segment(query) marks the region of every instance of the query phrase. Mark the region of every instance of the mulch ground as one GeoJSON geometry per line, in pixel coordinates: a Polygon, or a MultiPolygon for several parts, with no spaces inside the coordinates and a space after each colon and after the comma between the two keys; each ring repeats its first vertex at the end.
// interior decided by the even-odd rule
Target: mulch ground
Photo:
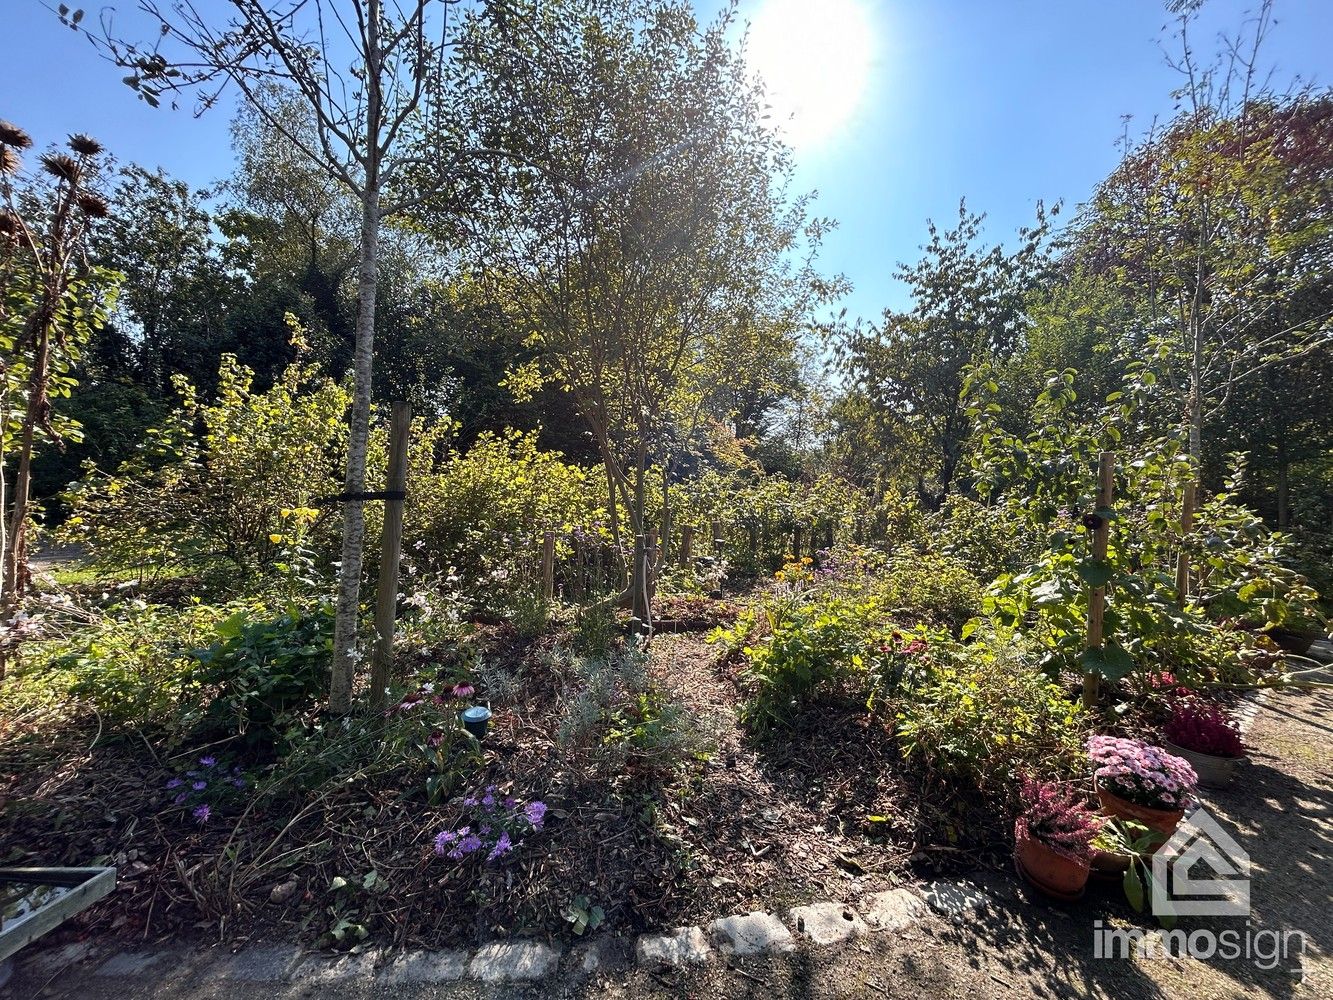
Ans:
{"type": "Polygon", "coordinates": [[[422,799],[419,773],[354,773],[315,794],[265,801],[200,828],[171,808],[164,785],[191,756],[183,747],[174,760],[148,736],[105,731],[95,721],[10,720],[0,739],[0,857],[12,864],[116,864],[120,882],[112,905],[98,906],[60,932],[67,937],[95,934],[150,941],[193,935],[239,941],[280,936],[317,940],[340,921],[364,927],[381,944],[437,946],[469,944],[506,934],[560,932],[567,906],[580,894],[606,910],[606,927],[626,932],[676,926],[725,913],[831,898],[851,900],[894,884],[906,865],[955,864],[957,852],[924,842],[919,808],[886,725],[851,706],[825,706],[804,716],[782,737],[756,743],[737,726],[738,667],[704,641],[705,630],[735,615],[735,605],[693,599],[667,609],[649,668],[657,681],[695,716],[712,752],[671,771],[608,767],[593,748],[568,746],[557,732],[573,686],[547,656],[550,639],[526,646],[497,629],[489,653],[513,683],[500,699],[475,787],[495,783],[506,793],[547,802],[549,823],[503,866],[449,862],[431,852],[433,835],[461,821],[457,805],[431,809],[422,799]]]}

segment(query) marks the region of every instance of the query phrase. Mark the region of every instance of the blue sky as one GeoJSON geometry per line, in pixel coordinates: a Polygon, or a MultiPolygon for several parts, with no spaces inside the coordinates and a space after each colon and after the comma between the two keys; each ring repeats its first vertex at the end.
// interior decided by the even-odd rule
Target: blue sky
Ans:
{"type": "MultiPolygon", "coordinates": [[[[876,318],[885,306],[905,307],[906,291],[891,278],[896,261],[915,258],[927,217],[950,222],[963,195],[972,209],[988,212],[988,235],[1000,240],[1031,219],[1037,199],[1077,204],[1114,165],[1122,115],[1133,114],[1135,127],[1172,111],[1171,91],[1179,80],[1165,64],[1161,44],[1169,17],[1158,0],[842,0],[860,7],[869,36],[869,72],[850,119],[828,137],[798,148],[798,182],[819,191],[818,212],[839,219],[840,227],[826,243],[825,268],[846,273],[857,287],[845,303],[851,314],[876,318]]],[[[189,112],[147,108],[120,81],[121,74],[34,0],[0,0],[8,44],[0,68],[0,115],[28,129],[40,145],[80,130],[95,135],[121,158],[160,167],[199,186],[231,171],[227,113],[222,107],[197,120],[189,112]]],[[[1323,85],[1333,83],[1333,1],[1276,0],[1277,21],[1265,53],[1283,79],[1295,74],[1323,85]]],[[[1219,28],[1233,28],[1258,0],[1209,0],[1194,39],[1207,52],[1219,28]]],[[[775,0],[744,0],[741,15],[750,17],[775,0]]],[[[807,0],[803,9],[819,12],[822,0],[807,0]]],[[[712,0],[697,0],[701,11],[716,10],[712,0]]]]}

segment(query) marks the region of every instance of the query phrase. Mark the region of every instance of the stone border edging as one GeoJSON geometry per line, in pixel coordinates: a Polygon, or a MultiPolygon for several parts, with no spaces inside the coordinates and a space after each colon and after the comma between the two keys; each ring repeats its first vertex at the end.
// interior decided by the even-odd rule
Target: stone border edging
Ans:
{"type": "MultiPolygon", "coordinates": [[[[642,934],[631,940],[608,937],[577,945],[570,951],[571,965],[585,972],[626,968],[631,960],[641,967],[655,969],[703,964],[720,957],[787,954],[801,945],[826,947],[878,932],[901,932],[922,921],[929,907],[949,917],[949,908],[935,899],[940,892],[957,892],[935,883],[922,895],[903,887],[870,894],[859,909],[833,900],[795,907],[780,916],[762,910],[719,918],[703,926],[693,925],[666,932],[642,934]]],[[[555,975],[567,953],[561,945],[534,940],[494,941],[474,950],[417,950],[391,954],[383,949],[337,955],[307,952],[295,945],[254,946],[207,964],[208,976],[237,984],[328,985],[358,981],[384,986],[454,982],[466,979],[490,984],[532,982],[555,975]]],[[[93,973],[97,978],[132,979],[156,973],[166,965],[180,968],[180,954],[170,951],[126,950],[104,958],[93,973]]],[[[53,956],[37,956],[32,965],[50,967],[42,959],[53,956]]]]}

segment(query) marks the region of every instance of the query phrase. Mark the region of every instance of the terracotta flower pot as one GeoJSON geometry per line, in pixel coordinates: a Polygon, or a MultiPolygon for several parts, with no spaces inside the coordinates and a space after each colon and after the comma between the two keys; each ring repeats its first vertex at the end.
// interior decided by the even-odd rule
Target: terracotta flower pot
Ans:
{"type": "Polygon", "coordinates": [[[1132,861],[1131,855],[1103,850],[1094,845],[1092,849],[1092,857],[1090,861],[1091,877],[1101,880],[1119,882],[1132,861]]]}
{"type": "Polygon", "coordinates": [[[1096,788],[1103,811],[1107,814],[1121,819],[1132,820],[1161,833],[1168,839],[1172,836],[1184,816],[1184,809],[1172,810],[1147,807],[1132,802],[1104,788],[1097,781],[1096,788]]]}
{"type": "Polygon", "coordinates": [[[1179,746],[1168,740],[1165,746],[1171,753],[1188,761],[1197,774],[1200,783],[1209,787],[1223,787],[1230,784],[1234,776],[1236,765],[1241,761],[1247,759],[1243,755],[1236,757],[1221,757],[1192,750],[1179,746]]]}
{"type": "Polygon", "coordinates": [[[1058,899],[1072,900],[1077,898],[1084,892],[1090,873],[1090,865],[1088,859],[1077,859],[1058,853],[1043,843],[1033,838],[1017,838],[1015,844],[1015,863],[1021,874],[1038,889],[1058,899]]]}

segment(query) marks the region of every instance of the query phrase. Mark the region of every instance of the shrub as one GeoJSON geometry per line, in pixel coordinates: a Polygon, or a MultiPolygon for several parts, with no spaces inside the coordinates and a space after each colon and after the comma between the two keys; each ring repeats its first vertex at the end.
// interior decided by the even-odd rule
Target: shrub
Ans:
{"type": "Polygon", "coordinates": [[[1056,774],[1073,774],[1079,769],[1086,722],[1081,707],[1031,664],[1024,650],[1012,641],[987,640],[951,649],[951,656],[923,682],[904,692],[896,719],[906,755],[923,766],[929,778],[965,784],[1006,800],[1021,774],[1038,770],[1056,774]]]}
{"type": "Polygon", "coordinates": [[[64,640],[48,646],[49,668],[32,680],[54,694],[88,701],[108,723],[141,726],[166,718],[198,684],[194,671],[197,662],[188,653],[192,645],[206,640],[228,609],[193,603],[177,610],[133,600],[112,604],[100,610],[92,623],[64,640]]]}
{"type": "Polygon", "coordinates": [[[536,433],[508,431],[501,435],[483,433],[466,452],[450,451],[440,463],[414,470],[409,482],[410,501],[405,512],[405,537],[422,543],[421,552],[439,566],[451,567],[477,603],[536,589],[542,533],[547,529],[557,532],[557,559],[570,556],[568,534],[576,527],[604,532],[599,523],[605,520],[605,480],[599,472],[565,462],[561,453],[539,450],[536,433]]]}
{"type": "Polygon", "coordinates": [[[1020,811],[1015,823],[1015,835],[1018,840],[1031,839],[1040,842],[1058,854],[1076,860],[1087,860],[1091,855],[1091,844],[1100,827],[1098,820],[1083,804],[1077,794],[1067,786],[1024,777],[1019,791],[1020,811]]]}
{"type": "Polygon", "coordinates": [[[1188,750],[1208,755],[1231,758],[1244,757],[1245,749],[1237,726],[1219,706],[1199,699],[1177,700],[1164,729],[1164,735],[1171,743],[1188,750]]]}
{"type": "Polygon", "coordinates": [[[956,635],[965,623],[981,613],[983,598],[982,586],[965,564],[950,556],[926,554],[906,553],[893,558],[888,574],[874,589],[887,608],[926,618],[935,623],[951,628],[956,635]]]}
{"type": "Polygon", "coordinates": [[[1196,774],[1186,761],[1161,749],[1138,740],[1095,735],[1089,740],[1089,756],[1095,766],[1094,774],[1101,787],[1131,802],[1150,808],[1170,810],[1182,809],[1193,793],[1197,782],[1196,774]]]}
{"type": "Polygon", "coordinates": [[[311,367],[292,364],[266,393],[253,390],[254,373],[229,355],[222,360],[216,401],[205,405],[183,376],[175,380],[182,401],[163,423],[150,429],[135,456],[109,475],[89,465],[84,479],[71,487],[66,497],[71,515],[62,529],[61,538],[86,546],[100,569],[150,575],[177,567],[199,572],[224,563],[248,574],[269,570],[289,546],[290,511],[307,509],[319,494],[338,494],[337,455],[346,433],[343,418],[349,399],[347,392],[311,367]]]}
{"type": "Polygon", "coordinates": [[[816,698],[845,693],[848,680],[856,676],[864,676],[867,665],[862,653],[868,644],[867,619],[878,610],[874,603],[856,604],[839,599],[798,604],[772,619],[770,635],[754,645],[743,647],[750,664],[744,676],[753,688],[753,695],[741,706],[741,721],[759,733],[787,723],[799,709],[816,698]]]}
{"type": "Polygon", "coordinates": [[[293,714],[312,705],[327,687],[331,658],[334,614],[331,606],[321,605],[309,614],[291,605],[277,618],[253,622],[248,611],[237,612],[216,627],[217,642],[191,653],[199,665],[198,682],[212,693],[202,719],[204,726],[243,736],[253,745],[273,741],[292,720],[293,714]]]}

